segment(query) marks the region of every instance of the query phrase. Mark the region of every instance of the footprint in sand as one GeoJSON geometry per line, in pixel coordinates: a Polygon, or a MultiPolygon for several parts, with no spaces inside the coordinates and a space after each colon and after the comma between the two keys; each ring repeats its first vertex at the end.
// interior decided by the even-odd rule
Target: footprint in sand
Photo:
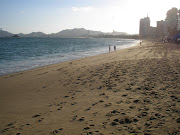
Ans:
{"type": "Polygon", "coordinates": [[[105,104],[104,107],[109,107],[113,104],[111,103],[107,103],[109,104],[105,104]]]}
{"type": "Polygon", "coordinates": [[[49,133],[52,134],[55,135],[53,134],[58,134],[59,132],[63,130],[63,128],[60,128],[60,129],[52,131],[52,132],[49,133]]]}
{"type": "Polygon", "coordinates": [[[31,117],[33,118],[41,116],[40,114],[41,113],[37,114],[31,117]]]}
{"type": "Polygon", "coordinates": [[[118,115],[120,112],[116,110],[114,110],[110,112],[105,115],[109,117],[118,115]]]}
{"type": "Polygon", "coordinates": [[[136,118],[124,117],[126,118],[119,118],[121,119],[118,118],[114,119],[111,123],[111,124],[109,125],[114,126],[121,124],[129,124],[134,122],[138,122],[138,119],[136,118]]]}

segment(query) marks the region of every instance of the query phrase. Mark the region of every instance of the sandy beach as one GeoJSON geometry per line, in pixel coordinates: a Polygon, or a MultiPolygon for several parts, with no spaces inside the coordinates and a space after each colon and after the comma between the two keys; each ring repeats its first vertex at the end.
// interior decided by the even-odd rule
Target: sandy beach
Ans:
{"type": "Polygon", "coordinates": [[[63,135],[111,135],[109,134],[120,135],[180,135],[180,45],[170,44],[164,44],[156,42],[145,41],[141,45],[113,52],[85,58],[52,65],[12,74],[0,77],[0,134],[11,135],[48,135],[52,134],[63,135]]]}

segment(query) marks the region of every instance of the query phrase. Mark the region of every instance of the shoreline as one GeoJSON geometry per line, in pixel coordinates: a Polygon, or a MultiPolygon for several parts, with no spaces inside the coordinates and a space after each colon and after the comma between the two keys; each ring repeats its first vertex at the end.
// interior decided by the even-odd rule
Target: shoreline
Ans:
{"type": "MultiPolygon", "coordinates": [[[[15,72],[4,74],[1,75],[0,73],[0,77],[11,75],[16,74],[21,74],[19,73],[24,72],[29,70],[33,70],[37,68],[43,68],[44,67],[53,65],[62,63],[66,62],[70,62],[75,60],[84,59],[90,57],[101,55],[108,53],[109,53],[108,50],[107,52],[95,55],[89,56],[87,56],[80,58],[69,60],[56,63],[52,64],[50,64],[42,66],[32,68],[28,69],[15,72]]],[[[116,50],[117,51],[121,50],[126,49],[137,46],[138,45],[140,44],[136,43],[134,44],[133,44],[130,46],[121,48],[116,50]]],[[[114,50],[110,52],[110,53],[114,52],[114,50]]]]}
{"type": "Polygon", "coordinates": [[[25,71],[18,73],[0,76],[0,126],[0,134],[9,134],[59,134],[68,135],[77,134],[93,134],[97,135],[116,134],[163,134],[161,135],[180,133],[180,118],[179,114],[180,110],[180,56],[180,46],[173,44],[164,44],[156,42],[144,41],[142,46],[138,45],[128,48],[109,53],[102,54],[46,66],[25,71]]]}

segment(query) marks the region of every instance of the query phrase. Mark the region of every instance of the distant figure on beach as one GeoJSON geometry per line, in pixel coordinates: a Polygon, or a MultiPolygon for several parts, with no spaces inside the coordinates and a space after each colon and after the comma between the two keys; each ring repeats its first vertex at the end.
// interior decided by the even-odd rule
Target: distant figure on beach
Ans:
{"type": "Polygon", "coordinates": [[[114,51],[116,51],[116,46],[114,46],[114,51]]]}
{"type": "Polygon", "coordinates": [[[142,45],[142,41],[140,41],[140,47],[142,45]]]}
{"type": "Polygon", "coordinates": [[[111,50],[111,46],[109,44],[109,54],[111,50]]]}
{"type": "Polygon", "coordinates": [[[141,39],[140,43],[140,47],[142,45],[143,41],[141,39]]]}

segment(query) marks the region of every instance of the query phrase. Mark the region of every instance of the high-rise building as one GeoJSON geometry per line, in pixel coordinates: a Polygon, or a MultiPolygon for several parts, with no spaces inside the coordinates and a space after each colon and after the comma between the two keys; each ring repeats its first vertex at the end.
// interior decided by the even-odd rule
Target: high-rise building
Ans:
{"type": "Polygon", "coordinates": [[[154,27],[150,26],[149,35],[150,38],[153,39],[157,38],[157,32],[156,34],[157,30],[157,27],[154,27]]]}
{"type": "Polygon", "coordinates": [[[180,10],[179,8],[178,15],[178,25],[177,29],[179,32],[180,28],[180,10]]]}
{"type": "Polygon", "coordinates": [[[168,10],[166,15],[166,19],[165,20],[167,24],[168,35],[170,36],[174,36],[175,35],[178,28],[178,9],[177,8],[173,8],[169,10],[168,10]]]}
{"type": "Polygon", "coordinates": [[[148,17],[146,17],[140,20],[139,35],[140,39],[144,39],[151,38],[153,39],[158,38],[162,38],[167,35],[167,25],[166,21],[160,20],[162,21],[157,21],[157,27],[154,27],[150,26],[150,18],[148,17]]]}
{"type": "Polygon", "coordinates": [[[157,21],[156,35],[158,38],[163,38],[166,34],[167,36],[167,26],[166,21],[160,20],[162,21],[157,21]]]}
{"type": "Polygon", "coordinates": [[[140,20],[139,34],[139,35],[141,39],[144,39],[149,37],[150,25],[150,19],[148,16],[140,20]]]}

